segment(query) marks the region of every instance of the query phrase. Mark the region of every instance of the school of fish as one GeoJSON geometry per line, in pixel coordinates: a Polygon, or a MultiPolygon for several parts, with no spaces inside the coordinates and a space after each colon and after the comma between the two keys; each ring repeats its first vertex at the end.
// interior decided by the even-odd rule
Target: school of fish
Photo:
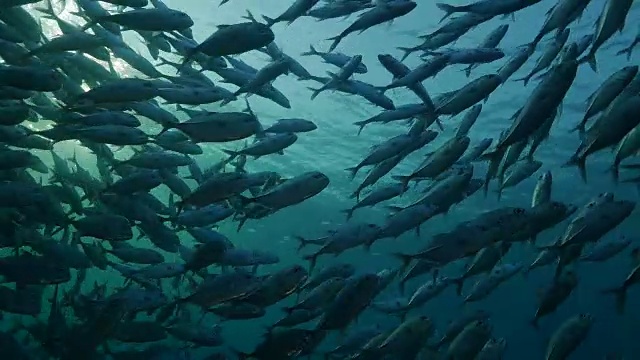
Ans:
{"type": "MultiPolygon", "coordinates": [[[[598,73],[601,52],[632,20],[633,0],[554,0],[541,29],[533,29],[530,40],[512,52],[501,49],[501,41],[509,31],[525,31],[512,21],[521,9],[543,6],[543,0],[481,0],[463,5],[437,3],[443,15],[438,29],[420,37],[421,43],[389,53],[383,47],[375,62],[390,74],[388,84],[371,84],[355,79],[372,68],[374,60],[339,49],[343,40],[375,27],[416,13],[434,23],[440,15],[425,12],[423,2],[408,0],[289,0],[273,3],[284,10],[257,17],[247,10],[245,22],[219,25],[205,40],[193,35],[193,17],[158,0],[0,0],[0,245],[0,314],[5,325],[0,332],[0,353],[3,359],[378,359],[496,360],[505,358],[511,335],[494,332],[491,311],[467,307],[488,301],[496,289],[541,267],[553,268],[539,294],[537,309],[504,309],[529,313],[530,326],[542,334],[545,360],[569,359],[586,340],[599,319],[583,309],[567,309],[565,304],[584,280],[577,266],[592,266],[630,254],[635,263],[619,262],[629,274],[592,296],[607,297],[620,315],[640,299],[630,291],[640,280],[640,241],[635,234],[618,234],[620,224],[637,221],[636,202],[616,195],[615,183],[639,181],[631,161],[640,152],[640,73],[629,61],[640,35],[618,52],[617,68],[588,99],[581,121],[574,126],[580,145],[562,167],[576,167],[575,187],[588,180],[587,159],[609,149],[611,186],[585,204],[562,203],[552,196],[554,168],[548,169],[535,156],[563,114],[563,104],[582,66],[598,73]],[[379,114],[354,123],[352,138],[374,127],[406,125],[404,132],[372,146],[345,174],[348,179],[362,178],[351,190],[352,207],[344,209],[345,222],[324,233],[290,234],[298,252],[295,263],[282,262],[276,248],[257,250],[234,243],[235,232],[220,231],[218,225],[231,223],[241,233],[247,225],[308,201],[332,186],[329,176],[312,168],[293,176],[250,169],[264,157],[277,159],[307,133],[324,131],[312,120],[291,116],[266,125],[250,105],[252,94],[291,110],[285,89],[276,88],[273,81],[286,75],[305,83],[311,100],[330,92],[355,95],[379,108],[379,114]],[[348,25],[322,51],[314,44],[304,54],[286,54],[277,44],[285,25],[310,16],[321,22],[343,18],[348,25]],[[538,178],[528,206],[501,203],[434,235],[424,229],[472,197],[501,196],[531,177],[538,178]],[[481,140],[471,134],[492,94],[508,81],[523,81],[526,96],[514,100],[519,110],[501,123],[503,132],[481,140]],[[365,260],[379,243],[414,233],[419,250],[387,253],[398,266],[368,273],[339,255],[357,247],[365,260]],[[255,321],[275,312],[279,320],[269,322],[253,347],[230,346],[223,331],[227,326],[255,321]],[[460,309],[444,328],[423,308],[450,288],[459,296],[460,309]],[[429,84],[449,67],[464,71],[468,82],[454,91],[432,95],[429,84]],[[502,20],[476,48],[455,47],[456,41],[493,18],[502,20]],[[570,30],[592,6],[601,14],[589,33],[574,37],[570,30]],[[322,76],[309,71],[295,58],[301,56],[318,58],[336,69],[322,76]],[[555,331],[544,335],[540,326],[562,306],[574,315],[556,320],[555,331]],[[365,221],[354,215],[372,207],[390,213],[384,222],[365,221]],[[272,59],[258,69],[244,62],[239,55],[260,51],[272,59]],[[532,264],[502,260],[511,250],[538,253],[532,264]],[[405,158],[419,152],[425,159],[410,172],[393,171],[405,158]],[[214,146],[225,155],[217,164],[205,164],[198,159],[214,146]],[[415,102],[401,104],[386,95],[398,88],[415,96],[415,102]],[[141,56],[126,34],[135,32],[149,53],[141,56]],[[59,150],[61,146],[92,155],[83,160],[59,150]],[[560,234],[554,241],[541,241],[539,236],[552,228],[560,234]],[[497,72],[480,74],[483,64],[502,63],[497,72]],[[420,65],[412,69],[402,62],[409,56],[420,56],[420,65]],[[514,76],[529,61],[535,65],[518,80],[514,76]],[[372,312],[386,320],[370,322],[372,312]]],[[[524,359],[528,348],[510,349],[514,359],[524,359]]]]}

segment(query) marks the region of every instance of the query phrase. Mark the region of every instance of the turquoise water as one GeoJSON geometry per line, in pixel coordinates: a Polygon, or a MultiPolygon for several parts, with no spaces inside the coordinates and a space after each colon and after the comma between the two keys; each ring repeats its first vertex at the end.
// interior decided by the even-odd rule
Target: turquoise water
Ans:
{"type": "MultiPolygon", "coordinates": [[[[258,221],[250,220],[239,233],[235,223],[223,223],[219,229],[239,247],[273,251],[281,257],[281,264],[262,268],[266,272],[301,261],[293,235],[317,237],[345,222],[343,210],[354,205],[349,196],[364,177],[364,171],[352,182],[344,169],[357,165],[372,145],[407,131],[404,122],[368,126],[359,137],[354,123],[377,114],[381,110],[358,97],[326,92],[311,101],[308,86],[316,86],[315,82],[300,81],[290,76],[278,78],[273,84],[291,100],[291,109],[285,109],[257,96],[250,97],[251,106],[265,126],[280,118],[296,117],[314,120],[319,129],[304,135],[282,155],[272,155],[246,163],[249,171],[273,170],[288,177],[316,169],[330,177],[331,184],[325,191],[305,202],[258,221]]],[[[613,156],[607,150],[588,159],[589,183],[583,183],[576,168],[561,168],[579,145],[578,135],[569,131],[584,115],[587,97],[612,73],[629,64],[639,64],[640,50],[628,60],[614,54],[632,41],[640,24],[640,7],[633,6],[623,33],[608,42],[598,53],[598,73],[583,65],[564,103],[561,117],[555,123],[550,136],[535,155],[544,164],[536,175],[504,193],[499,202],[493,192],[485,199],[480,191],[455,207],[445,216],[439,216],[423,225],[420,238],[411,231],[395,240],[386,239],[375,244],[368,253],[361,249],[349,250],[338,258],[322,257],[317,267],[339,260],[356,265],[359,272],[376,271],[400,265],[389,253],[415,251],[424,246],[430,235],[449,230],[453,225],[503,205],[528,207],[538,174],[550,169],[554,178],[553,200],[580,205],[603,191],[615,192],[617,198],[637,200],[638,192],[634,184],[614,184],[607,171],[613,156]]],[[[598,294],[600,290],[619,283],[630,271],[631,259],[619,256],[604,264],[578,264],[580,283],[577,290],[557,312],[541,322],[540,330],[536,331],[528,323],[535,311],[538,290],[546,284],[553,271],[550,267],[534,270],[526,279],[520,275],[498,288],[488,299],[466,308],[481,308],[492,312],[493,335],[508,339],[506,359],[543,359],[547,342],[553,331],[567,318],[579,312],[590,312],[596,320],[588,339],[573,355],[575,359],[601,359],[613,353],[634,360],[640,353],[640,344],[635,340],[640,330],[640,311],[637,306],[638,289],[630,289],[627,309],[624,316],[616,315],[612,299],[598,294]]],[[[419,45],[417,36],[437,29],[442,12],[430,1],[420,1],[416,10],[392,23],[374,27],[359,35],[349,35],[336,49],[350,55],[361,54],[369,70],[367,74],[357,74],[354,78],[376,85],[389,84],[391,77],[378,62],[377,54],[388,53],[400,58],[398,47],[419,45]]],[[[247,10],[256,15],[276,16],[290,5],[290,0],[233,0],[221,7],[213,0],[165,0],[167,6],[188,13],[194,20],[194,39],[202,42],[218,25],[238,23],[247,10]]],[[[347,19],[318,22],[310,18],[302,18],[287,26],[283,23],[273,25],[277,43],[283,51],[297,60],[313,74],[322,76],[334,68],[321,62],[320,58],[299,56],[311,46],[325,51],[331,43],[324,40],[341,32],[355,17],[347,19]]],[[[536,83],[523,87],[521,82],[509,81],[490,96],[470,134],[473,144],[486,137],[496,138],[501,131],[509,127],[511,115],[525,102],[536,83]]],[[[545,14],[555,1],[545,1],[515,14],[515,20],[495,18],[470,31],[456,43],[456,47],[473,47],[498,25],[508,23],[511,27],[501,45],[508,57],[519,46],[530,42],[544,21],[545,14]]],[[[265,326],[282,317],[280,305],[291,304],[295,299],[288,299],[269,309],[266,317],[259,320],[228,322],[223,324],[224,337],[229,346],[249,352],[259,340],[265,326]]],[[[433,317],[440,330],[464,309],[453,289],[449,290],[418,311],[433,317]]],[[[444,130],[431,145],[414,153],[393,170],[394,175],[410,173],[424,157],[453,135],[462,116],[443,119],[444,130]]],[[[456,89],[467,83],[462,66],[453,66],[423,83],[432,96],[456,89]]],[[[593,0],[580,20],[571,26],[570,42],[592,32],[605,1],[593,0]]],[[[237,144],[203,145],[206,154],[195,157],[203,169],[225,157],[220,148],[240,148],[242,141],[237,144]]],[[[81,162],[93,171],[94,160],[87,150],[70,143],[56,144],[56,150],[70,155],[78,151],[81,162]]],[[[357,210],[352,221],[383,222],[388,213],[383,207],[357,210]]],[[[392,327],[398,323],[394,318],[368,311],[358,321],[359,325],[374,323],[392,327]]],[[[624,224],[606,236],[638,235],[638,216],[635,212],[624,224]]],[[[522,245],[511,251],[506,261],[531,261],[535,256],[532,246],[522,245]]],[[[387,92],[396,106],[419,101],[413,94],[403,88],[387,92]]],[[[239,57],[257,69],[270,61],[266,54],[251,52],[239,57]]],[[[478,66],[469,79],[497,71],[504,61],[478,66]]],[[[526,75],[545,46],[544,40],[534,55],[511,79],[526,75]]],[[[90,278],[116,285],[123,281],[114,273],[94,273],[90,278]]],[[[561,224],[538,238],[540,244],[552,242],[564,229],[561,224]]],[[[145,47],[135,35],[127,34],[125,38],[133,48],[148,57],[145,47]]],[[[418,195],[411,191],[395,202],[408,205],[418,195]]],[[[426,275],[408,282],[411,291],[430,276],[426,275]]],[[[225,106],[224,110],[243,110],[243,100],[225,106]]],[[[421,62],[415,54],[404,62],[412,69],[421,62]]],[[[118,62],[116,68],[133,77],[138,73],[118,62]]],[[[458,264],[446,269],[446,273],[456,274],[461,268],[458,264]]],[[[380,299],[394,296],[395,286],[391,287],[380,299]]],[[[476,166],[475,173],[483,176],[486,165],[476,166]]],[[[130,152],[126,149],[118,152],[118,158],[126,158],[130,152]]],[[[165,200],[169,195],[164,188],[156,192],[165,200]]],[[[167,261],[178,261],[178,255],[167,255],[167,261]]],[[[149,132],[156,132],[159,128],[145,124],[149,132]]],[[[325,344],[332,344],[338,335],[332,335],[325,344]]],[[[173,68],[163,67],[161,71],[171,73],[173,68]]],[[[388,177],[380,181],[388,184],[388,177]]]]}

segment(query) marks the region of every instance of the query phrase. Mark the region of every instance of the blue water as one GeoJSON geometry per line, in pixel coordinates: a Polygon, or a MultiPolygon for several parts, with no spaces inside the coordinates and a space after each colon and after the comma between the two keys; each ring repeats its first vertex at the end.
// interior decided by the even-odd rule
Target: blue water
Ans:
{"type": "MultiPolygon", "coordinates": [[[[331,184],[324,192],[306,202],[259,221],[250,220],[239,233],[234,223],[225,223],[220,228],[237,246],[274,251],[282,258],[282,264],[263,269],[267,271],[301,261],[293,235],[312,237],[320,236],[346,221],[340,211],[353,205],[348,197],[362,180],[364,172],[351,182],[345,169],[358,163],[371,146],[407,130],[405,123],[368,126],[359,137],[353,122],[365,119],[382,111],[358,97],[326,92],[311,101],[308,87],[317,83],[299,81],[291,76],[278,78],[273,84],[291,100],[292,109],[285,109],[255,95],[250,98],[251,106],[265,126],[279,118],[298,117],[314,120],[319,130],[303,135],[283,156],[271,155],[248,163],[247,170],[271,170],[290,176],[317,169],[330,177],[331,184]]],[[[578,134],[568,132],[583,116],[588,96],[611,74],[627,64],[638,64],[640,51],[635,52],[630,61],[614,54],[632,40],[640,23],[640,7],[636,5],[629,14],[625,31],[611,39],[598,53],[598,73],[585,65],[580,67],[578,75],[564,102],[562,114],[535,158],[545,163],[536,175],[504,193],[499,203],[492,192],[487,199],[479,191],[446,214],[424,224],[419,238],[412,231],[395,240],[381,240],[368,253],[361,249],[351,250],[337,258],[322,257],[317,267],[339,260],[355,264],[361,272],[397,267],[400,263],[387,254],[391,252],[411,252],[423,247],[430,237],[480,213],[506,204],[527,207],[538,175],[550,169],[554,180],[553,199],[582,206],[593,196],[604,191],[614,191],[617,198],[638,199],[637,189],[631,184],[614,185],[607,170],[613,156],[607,150],[588,159],[589,181],[584,184],[575,168],[561,168],[579,145],[578,134]]],[[[622,254],[605,264],[579,264],[578,269],[580,282],[576,292],[556,312],[541,321],[540,330],[536,331],[528,323],[535,311],[538,290],[548,282],[553,272],[552,266],[534,270],[527,278],[517,276],[498,288],[490,297],[468,309],[481,308],[491,311],[495,337],[505,337],[508,341],[506,359],[542,359],[551,333],[567,318],[579,312],[590,312],[596,320],[588,339],[573,355],[573,359],[602,359],[605,355],[618,354],[627,359],[640,359],[640,344],[635,340],[640,330],[639,289],[630,289],[627,309],[623,317],[615,313],[612,299],[599,294],[599,290],[621,282],[631,267],[631,260],[622,254]]],[[[400,58],[399,46],[413,46],[421,43],[417,36],[435,30],[442,13],[431,1],[419,1],[417,10],[391,24],[377,26],[359,35],[349,35],[336,49],[350,55],[361,54],[370,71],[355,78],[376,85],[387,85],[392,78],[377,61],[377,54],[388,53],[400,58]]],[[[254,14],[275,17],[290,5],[291,0],[233,0],[221,7],[213,0],[164,0],[168,6],[188,13],[195,20],[194,38],[201,42],[219,25],[239,22],[247,9],[254,14]]],[[[294,57],[314,75],[321,75],[334,68],[321,62],[321,58],[299,56],[312,45],[323,52],[331,44],[324,40],[339,33],[353,21],[354,16],[346,20],[317,21],[304,17],[288,26],[283,23],[275,25],[276,42],[284,52],[294,57]]],[[[509,81],[491,95],[470,134],[472,144],[486,137],[496,138],[501,131],[509,127],[512,114],[524,103],[536,83],[523,87],[521,82],[509,81]]],[[[499,24],[508,23],[510,28],[500,47],[509,55],[519,46],[531,41],[544,21],[546,12],[555,1],[544,1],[537,5],[516,13],[515,20],[495,18],[470,31],[456,43],[455,47],[472,47],[499,24]]],[[[289,298],[272,308],[264,319],[223,324],[225,337],[231,347],[249,352],[259,340],[264,328],[282,315],[278,308],[294,301],[289,298]]],[[[440,329],[464,310],[453,289],[447,289],[445,293],[418,311],[433,317],[440,329]]],[[[431,151],[454,134],[461,116],[443,120],[445,130],[432,144],[407,158],[391,173],[407,175],[431,151]]],[[[432,96],[456,89],[467,83],[462,66],[453,66],[423,83],[432,96]]],[[[582,18],[571,26],[570,42],[592,32],[605,1],[593,0],[582,18]]],[[[239,144],[205,145],[205,154],[195,157],[204,168],[224,158],[220,148],[236,148],[239,144]]],[[[357,210],[352,221],[382,222],[388,213],[382,208],[357,210]]],[[[635,212],[625,223],[607,236],[614,237],[623,234],[638,236],[638,216],[635,212]]],[[[522,245],[513,250],[505,261],[530,261],[536,256],[530,245],[522,245]]],[[[367,311],[358,321],[359,325],[376,322],[388,326],[398,324],[394,318],[367,311]]],[[[413,94],[402,88],[388,92],[396,106],[419,101],[413,94]]],[[[270,60],[266,54],[252,52],[239,57],[257,69],[270,60]]],[[[86,150],[64,142],[55,149],[70,154],[77,149],[83,162],[90,166],[92,159],[86,150]]],[[[497,71],[503,60],[476,68],[469,79],[497,71]]],[[[512,79],[526,75],[545,46],[544,40],[530,60],[512,79]]],[[[539,244],[551,242],[564,229],[561,225],[539,237],[539,244]]],[[[147,56],[145,46],[132,35],[126,35],[132,46],[147,56]]],[[[410,282],[407,289],[412,290],[430,276],[426,275],[410,282]]],[[[413,54],[405,62],[411,69],[420,63],[419,58],[413,54]]],[[[227,110],[245,108],[242,100],[225,106],[227,110]]],[[[411,191],[399,200],[407,204],[418,195],[411,191]]],[[[104,280],[118,284],[122,281],[115,274],[104,280]]],[[[379,298],[394,297],[395,286],[379,298]]],[[[474,172],[483,176],[485,165],[478,165],[474,172]]],[[[447,268],[446,273],[456,274],[460,265],[447,268]]],[[[333,336],[324,343],[333,344],[333,336]]],[[[124,150],[117,156],[127,157],[124,150]]],[[[125,69],[132,76],[136,71],[125,69]]]]}

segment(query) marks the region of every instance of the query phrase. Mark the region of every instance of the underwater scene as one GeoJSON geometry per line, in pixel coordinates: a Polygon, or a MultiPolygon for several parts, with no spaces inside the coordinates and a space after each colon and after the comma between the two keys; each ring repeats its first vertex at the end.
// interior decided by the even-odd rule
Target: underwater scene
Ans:
{"type": "Polygon", "coordinates": [[[634,0],[11,0],[0,0],[0,360],[166,359],[479,360],[640,359],[640,217],[636,208],[640,191],[640,4],[634,0]]]}

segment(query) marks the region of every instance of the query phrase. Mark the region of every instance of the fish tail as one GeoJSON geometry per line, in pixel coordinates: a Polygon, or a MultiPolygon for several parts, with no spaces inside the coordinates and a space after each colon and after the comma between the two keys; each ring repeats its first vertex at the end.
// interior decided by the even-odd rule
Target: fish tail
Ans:
{"type": "Polygon", "coordinates": [[[375,89],[381,93],[384,94],[387,90],[391,89],[391,86],[393,85],[387,85],[385,86],[376,86],[375,89]]]}
{"type": "Polygon", "coordinates": [[[458,278],[452,280],[453,282],[456,286],[456,294],[459,296],[463,295],[462,294],[463,286],[466,279],[464,276],[462,276],[458,278]]]}
{"type": "Polygon", "coordinates": [[[170,61],[166,59],[161,56],[158,57],[159,61],[159,64],[158,62],[157,66],[167,65],[175,67],[176,69],[181,66],[180,65],[174,62],[170,61]]]}
{"type": "Polygon", "coordinates": [[[315,267],[317,262],[317,258],[319,257],[321,253],[320,252],[316,252],[316,253],[309,255],[303,257],[304,260],[308,260],[309,262],[309,272],[311,273],[315,267]]]}
{"type": "Polygon", "coordinates": [[[315,88],[309,87],[307,88],[313,92],[311,96],[311,100],[315,99],[322,91],[322,89],[315,88]]]}
{"type": "Polygon", "coordinates": [[[626,54],[627,61],[628,60],[630,60],[634,47],[635,46],[629,46],[617,52],[616,55],[621,55],[626,54]]]}
{"type": "Polygon", "coordinates": [[[473,68],[471,65],[464,69],[464,70],[466,77],[469,78],[471,74],[471,72],[473,68]]]}
{"type": "Polygon", "coordinates": [[[309,245],[309,241],[303,237],[302,236],[294,235],[293,237],[298,243],[297,251],[299,252],[300,251],[308,245],[309,245]]]}
{"type": "Polygon", "coordinates": [[[351,194],[349,196],[350,199],[357,199],[355,200],[359,201],[359,198],[361,190],[362,189],[358,188],[351,194]]]}
{"type": "Polygon", "coordinates": [[[404,188],[407,188],[410,181],[411,181],[412,177],[409,175],[404,175],[406,176],[400,175],[395,175],[397,176],[392,176],[392,180],[393,179],[401,183],[404,188]]]}
{"type": "Polygon", "coordinates": [[[522,81],[524,86],[526,87],[528,84],[532,76],[533,75],[529,74],[524,77],[512,80],[515,81],[522,81]]]}
{"type": "Polygon", "coordinates": [[[248,219],[246,216],[239,219],[237,228],[237,232],[239,232],[244,225],[248,219]]]}
{"type": "Polygon", "coordinates": [[[369,123],[365,120],[366,121],[362,121],[354,122],[353,124],[359,127],[358,133],[356,134],[360,135],[365,126],[369,123]]]}
{"type": "Polygon", "coordinates": [[[627,292],[627,288],[624,286],[617,287],[608,289],[601,291],[602,294],[611,294],[615,296],[616,307],[616,311],[620,314],[624,313],[624,309],[626,304],[627,292]]]}
{"type": "Polygon", "coordinates": [[[441,10],[445,12],[445,15],[440,19],[439,23],[440,23],[456,12],[461,12],[465,11],[469,7],[467,6],[456,6],[443,3],[436,3],[436,6],[441,10]]]}
{"type": "Polygon", "coordinates": [[[585,58],[592,70],[597,73],[598,72],[597,67],[597,61],[595,52],[590,52],[585,58]]]}
{"type": "Polygon", "coordinates": [[[360,168],[359,166],[354,166],[356,167],[351,167],[344,170],[348,171],[350,174],[350,179],[353,180],[357,174],[360,168]]]}
{"type": "Polygon", "coordinates": [[[175,128],[175,124],[166,123],[164,124],[162,129],[159,133],[154,136],[156,138],[160,136],[170,130],[174,128],[175,128]]]}
{"type": "Polygon", "coordinates": [[[530,43],[525,46],[529,48],[533,48],[537,47],[537,46],[544,36],[544,34],[540,33],[534,38],[534,40],[530,43]]]}
{"type": "Polygon", "coordinates": [[[333,41],[329,49],[329,52],[332,52],[336,48],[343,38],[344,37],[341,33],[340,35],[326,39],[327,40],[333,41]]]}
{"type": "Polygon", "coordinates": [[[90,28],[94,26],[99,23],[99,18],[92,18],[94,19],[90,19],[85,25],[80,28],[80,31],[85,31],[90,28]]]}
{"type": "Polygon", "coordinates": [[[184,209],[185,204],[184,200],[178,200],[180,201],[176,201],[175,204],[176,209],[175,212],[175,216],[178,216],[184,209]]]}
{"type": "Polygon", "coordinates": [[[271,27],[273,25],[277,22],[277,20],[263,15],[262,17],[264,21],[265,21],[267,26],[271,27]]]}
{"type": "Polygon", "coordinates": [[[614,183],[618,184],[619,182],[619,161],[616,159],[609,169],[610,170],[607,170],[611,172],[614,183]]]}
{"type": "Polygon", "coordinates": [[[403,61],[410,55],[417,50],[415,48],[405,47],[397,47],[397,49],[403,52],[403,54],[400,60],[401,61],[403,61]]]}
{"type": "Polygon", "coordinates": [[[306,56],[319,55],[318,51],[315,49],[313,45],[310,45],[309,47],[309,51],[305,52],[302,53],[301,56],[306,56]]]}
{"type": "Polygon", "coordinates": [[[341,210],[341,212],[346,214],[346,220],[349,221],[352,217],[355,210],[355,208],[349,208],[351,209],[347,209],[341,210]]]}
{"type": "Polygon", "coordinates": [[[585,114],[585,118],[577,125],[568,132],[573,132],[577,131],[582,134],[585,130],[585,126],[587,119],[585,114]]]}
{"type": "Polygon", "coordinates": [[[582,179],[585,183],[587,182],[586,163],[586,157],[582,156],[575,155],[571,157],[568,162],[561,166],[564,167],[577,166],[579,170],[582,179]]]}
{"type": "Polygon", "coordinates": [[[37,7],[33,9],[40,12],[41,12],[45,15],[42,16],[49,18],[55,21],[58,17],[55,13],[53,5],[51,1],[52,0],[48,0],[46,1],[45,2],[45,7],[37,7]]]}
{"type": "Polygon", "coordinates": [[[413,259],[413,256],[408,254],[400,253],[391,253],[392,256],[396,258],[402,262],[401,271],[405,271],[406,269],[410,264],[413,259]]]}
{"type": "Polygon", "coordinates": [[[401,295],[405,294],[406,288],[406,284],[407,280],[408,279],[404,278],[399,281],[399,290],[401,295]]]}
{"type": "Polygon", "coordinates": [[[408,314],[410,310],[406,308],[401,310],[400,311],[398,314],[401,322],[404,323],[406,320],[408,314]]]}
{"type": "Polygon", "coordinates": [[[239,94],[237,91],[236,93],[235,93],[228,97],[224,98],[220,104],[220,106],[222,106],[226,105],[232,101],[236,99],[239,94]]]}
{"type": "Polygon", "coordinates": [[[193,60],[193,58],[198,52],[198,48],[196,47],[188,50],[186,55],[183,59],[182,63],[180,65],[176,70],[176,74],[180,74],[184,68],[188,66],[193,60]]]}
{"type": "Polygon", "coordinates": [[[595,53],[592,49],[588,54],[581,58],[577,60],[578,64],[580,65],[586,63],[588,63],[594,72],[597,72],[597,63],[595,55],[595,53]]]}
{"type": "Polygon", "coordinates": [[[165,222],[171,222],[173,223],[175,219],[173,217],[169,216],[157,215],[158,220],[159,220],[164,223],[165,222]]]}
{"type": "Polygon", "coordinates": [[[526,159],[529,161],[534,161],[534,159],[535,151],[537,150],[537,146],[534,147],[533,145],[531,146],[526,156],[526,159]]]}
{"type": "Polygon", "coordinates": [[[534,329],[539,330],[539,322],[538,324],[539,319],[536,315],[529,323],[534,329]]]}

